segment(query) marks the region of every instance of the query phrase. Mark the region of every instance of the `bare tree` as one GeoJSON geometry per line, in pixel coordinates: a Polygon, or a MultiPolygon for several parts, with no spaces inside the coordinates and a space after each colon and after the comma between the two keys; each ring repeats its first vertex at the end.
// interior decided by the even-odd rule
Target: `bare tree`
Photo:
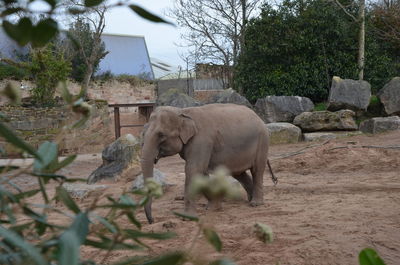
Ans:
{"type": "Polygon", "coordinates": [[[167,15],[176,20],[178,25],[187,31],[180,36],[191,51],[192,61],[205,61],[226,66],[236,66],[238,57],[244,44],[244,30],[249,19],[254,14],[262,0],[205,0],[201,1],[195,0],[176,0],[173,8],[169,10],[167,15]]]}
{"type": "Polygon", "coordinates": [[[346,8],[340,1],[341,0],[334,0],[335,3],[350,17],[359,25],[359,30],[358,51],[358,58],[357,62],[359,73],[358,71],[359,80],[363,80],[364,79],[365,57],[365,17],[366,1],[364,0],[359,0],[358,7],[358,17],[354,16],[351,12],[349,12],[346,8]]]}
{"type": "MultiPolygon", "coordinates": [[[[88,8],[88,12],[82,14],[78,14],[74,16],[72,23],[86,23],[90,26],[91,32],[90,40],[91,45],[90,49],[87,49],[88,36],[84,36],[84,34],[74,34],[73,32],[68,36],[71,40],[74,47],[83,60],[86,66],[82,82],[82,90],[81,94],[85,99],[87,96],[87,92],[90,82],[95,71],[95,67],[97,63],[109,53],[104,50],[104,44],[101,39],[105,26],[106,21],[105,18],[105,14],[108,8],[104,5],[97,6],[88,8]]],[[[71,0],[65,4],[70,8],[72,7],[77,8],[83,8],[84,4],[78,0],[71,0]]]]}
{"type": "Polygon", "coordinates": [[[400,50],[400,0],[380,0],[372,5],[372,17],[375,31],[381,39],[392,42],[400,50]]]}

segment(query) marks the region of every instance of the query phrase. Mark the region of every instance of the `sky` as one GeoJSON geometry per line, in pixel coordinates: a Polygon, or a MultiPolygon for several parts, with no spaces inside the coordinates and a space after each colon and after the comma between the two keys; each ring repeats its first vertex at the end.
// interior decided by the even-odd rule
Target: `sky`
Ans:
{"type": "MultiPolygon", "coordinates": [[[[178,53],[185,53],[185,48],[179,47],[176,44],[182,43],[180,36],[180,32],[178,27],[162,23],[154,23],[140,17],[127,7],[119,7],[107,12],[106,19],[106,26],[104,32],[114,34],[123,34],[144,36],[150,56],[161,60],[176,66],[180,65],[184,67],[184,63],[178,53]]],[[[174,0],[134,0],[133,3],[138,5],[153,13],[162,17],[166,20],[170,21],[174,23],[174,21],[164,15],[165,10],[172,7],[174,0]]]]}

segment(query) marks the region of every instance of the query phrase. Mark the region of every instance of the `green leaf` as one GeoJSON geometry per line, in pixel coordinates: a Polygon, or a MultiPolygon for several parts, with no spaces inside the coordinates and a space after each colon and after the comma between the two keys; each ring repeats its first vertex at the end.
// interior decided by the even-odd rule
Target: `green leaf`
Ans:
{"type": "Polygon", "coordinates": [[[41,160],[37,159],[34,162],[34,171],[39,171],[39,172],[47,168],[50,164],[54,163],[57,159],[58,151],[58,146],[56,143],[47,141],[43,143],[39,146],[38,152],[39,154],[42,159],[41,160]]]}
{"type": "Polygon", "coordinates": [[[24,46],[29,43],[31,39],[33,26],[31,21],[28,17],[24,17],[19,20],[18,24],[15,25],[7,21],[3,21],[3,26],[4,30],[8,36],[17,42],[20,46],[24,46]]]}
{"type": "Polygon", "coordinates": [[[185,213],[173,212],[173,214],[179,217],[192,221],[194,221],[198,222],[199,220],[199,218],[195,216],[191,215],[185,213]]]}
{"type": "Polygon", "coordinates": [[[140,265],[171,265],[182,264],[184,260],[184,254],[179,252],[175,253],[173,253],[167,254],[163,256],[159,257],[156,258],[143,263],[140,265]]]}
{"type": "Polygon", "coordinates": [[[31,39],[32,45],[35,47],[42,47],[48,43],[53,37],[55,37],[58,32],[58,26],[57,22],[50,18],[46,18],[48,19],[41,20],[33,29],[33,31],[31,39]]]}
{"type": "Polygon", "coordinates": [[[138,264],[138,262],[143,261],[145,257],[141,256],[133,256],[122,260],[115,263],[112,263],[112,265],[129,265],[138,264]]]}
{"type": "Polygon", "coordinates": [[[362,250],[359,255],[359,264],[362,265],[385,265],[384,261],[382,260],[374,249],[368,248],[366,248],[362,250]]]}
{"type": "Polygon", "coordinates": [[[18,7],[16,8],[8,8],[3,11],[0,16],[1,17],[7,17],[5,16],[11,15],[18,12],[23,10],[22,8],[18,7]]]}
{"type": "Polygon", "coordinates": [[[164,23],[171,24],[171,25],[173,24],[169,22],[156,15],[153,14],[148,11],[137,5],[129,5],[130,8],[137,14],[143,18],[149,20],[153,22],[160,23],[164,23]]]}
{"type": "Polygon", "coordinates": [[[75,232],[71,230],[68,230],[64,232],[60,238],[59,243],[58,264],[63,265],[78,265],[79,263],[79,256],[80,242],[75,232]]]}
{"type": "Polygon", "coordinates": [[[107,228],[111,233],[116,234],[118,232],[114,225],[112,224],[106,219],[100,216],[96,216],[95,218],[107,228]]]}
{"type": "Polygon", "coordinates": [[[56,190],[57,196],[58,199],[63,202],[65,206],[72,211],[77,214],[81,212],[79,208],[75,202],[68,193],[62,186],[58,186],[56,190]]]}
{"type": "MultiPolygon", "coordinates": [[[[73,8],[69,8],[68,11],[68,12],[73,15],[77,15],[85,13],[86,11],[85,9],[72,7],[73,8]]],[[[68,103],[70,102],[65,101],[68,103]]]]}
{"type": "Polygon", "coordinates": [[[132,223],[138,228],[141,229],[142,226],[140,222],[137,220],[132,212],[127,211],[126,214],[126,215],[131,222],[132,223]]]}
{"type": "Polygon", "coordinates": [[[143,247],[136,245],[124,243],[116,243],[112,240],[108,238],[102,237],[102,241],[100,242],[87,239],[86,240],[84,244],[85,245],[94,247],[100,249],[111,250],[109,249],[116,250],[143,250],[143,247]]]}
{"type": "Polygon", "coordinates": [[[33,189],[35,190],[31,190],[24,192],[20,192],[22,193],[15,194],[15,198],[18,200],[23,199],[21,198],[31,197],[33,196],[39,192],[40,192],[40,189],[33,189]]]}
{"type": "Polygon", "coordinates": [[[121,204],[130,206],[134,208],[137,206],[137,203],[129,196],[125,194],[120,196],[119,201],[121,204]]]}
{"type": "Polygon", "coordinates": [[[150,233],[142,232],[137,230],[127,229],[122,230],[131,238],[146,238],[162,240],[168,239],[172,238],[176,236],[176,234],[171,232],[161,233],[150,233]]]}
{"type": "Polygon", "coordinates": [[[222,248],[222,243],[218,235],[214,230],[207,228],[203,228],[203,232],[208,242],[219,252],[221,252],[222,248]]]}
{"type": "MultiPolygon", "coordinates": [[[[62,89],[61,93],[62,97],[66,103],[71,104],[73,103],[73,97],[69,90],[68,89],[66,82],[63,82],[61,88],[62,89]]],[[[71,35],[67,35],[68,38],[71,35]]]]}
{"type": "Polygon", "coordinates": [[[36,176],[42,178],[47,182],[51,179],[58,181],[61,180],[61,181],[65,181],[67,180],[65,176],[61,175],[46,173],[32,173],[33,176],[36,176]]]}
{"type": "Polygon", "coordinates": [[[0,174],[1,174],[17,169],[19,169],[19,166],[7,165],[5,166],[0,166],[0,174]]]}
{"type": "Polygon", "coordinates": [[[0,123],[0,135],[5,138],[5,139],[16,147],[20,149],[25,151],[33,156],[38,160],[42,160],[41,156],[39,155],[33,147],[21,139],[11,130],[7,127],[1,122],[0,123]]]}
{"type": "Polygon", "coordinates": [[[73,154],[75,155],[71,155],[59,162],[52,164],[48,170],[50,172],[55,172],[67,166],[73,162],[76,159],[77,155],[73,154]]]}
{"type": "Polygon", "coordinates": [[[100,5],[104,0],[85,0],[84,3],[85,6],[87,7],[91,7],[100,5]]]}
{"type": "Polygon", "coordinates": [[[80,213],[75,217],[74,221],[68,229],[68,230],[73,231],[76,233],[80,245],[84,243],[85,241],[89,231],[89,219],[87,213],[80,213]]]}
{"type": "Polygon", "coordinates": [[[0,226],[0,236],[7,240],[8,242],[14,246],[19,248],[23,251],[31,258],[31,262],[36,264],[39,265],[46,265],[48,264],[44,258],[36,248],[29,243],[24,240],[23,238],[13,231],[8,229],[7,229],[1,225],[0,226]]]}

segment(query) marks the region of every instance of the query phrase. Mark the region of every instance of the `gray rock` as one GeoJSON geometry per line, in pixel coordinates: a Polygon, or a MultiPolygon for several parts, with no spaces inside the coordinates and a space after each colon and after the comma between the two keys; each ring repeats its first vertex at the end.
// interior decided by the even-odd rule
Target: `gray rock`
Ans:
{"type": "Polygon", "coordinates": [[[400,130],[400,117],[398,116],[391,116],[389,117],[378,117],[370,119],[363,121],[360,125],[360,130],[365,133],[370,133],[372,134],[395,130],[400,130]]]}
{"type": "Polygon", "coordinates": [[[334,76],[333,78],[328,100],[328,110],[333,111],[344,109],[350,109],[355,111],[362,110],[366,111],[370,101],[371,93],[371,87],[369,83],[365,81],[361,80],[341,79],[340,77],[334,76]]]}
{"type": "Polygon", "coordinates": [[[191,97],[186,94],[180,92],[179,90],[175,89],[169,89],[169,90],[165,92],[157,98],[156,105],[159,106],[170,106],[182,108],[198,106],[202,105],[200,102],[191,97]]]}
{"type": "MultiPolygon", "coordinates": [[[[168,185],[168,183],[166,181],[166,177],[164,173],[163,173],[159,170],[155,168],[154,167],[153,174],[153,179],[157,182],[163,187],[168,185]]],[[[142,189],[144,186],[144,181],[143,174],[139,174],[141,175],[138,175],[132,185],[132,189],[135,190],[142,189]]]]}
{"type": "Polygon", "coordinates": [[[358,128],[356,124],[354,119],[355,113],[350,110],[341,110],[335,112],[325,111],[305,112],[295,117],[293,123],[301,128],[305,132],[325,131],[346,130],[357,130],[358,128]]]}
{"type": "Polygon", "coordinates": [[[385,86],[379,91],[378,96],[380,100],[384,106],[385,112],[389,115],[395,114],[399,114],[400,116],[400,77],[394,77],[389,83],[385,84],[385,86]]]}
{"type": "Polygon", "coordinates": [[[72,198],[77,199],[82,199],[86,198],[91,194],[92,194],[96,192],[101,192],[108,188],[108,186],[106,185],[91,185],[80,183],[64,183],[63,186],[65,190],[69,193],[72,198]]]}
{"type": "Polygon", "coordinates": [[[295,117],[303,112],[313,111],[314,106],[313,102],[309,98],[296,96],[268,96],[262,99],[258,99],[255,105],[257,112],[262,119],[267,123],[278,122],[292,122],[295,117]]]}
{"type": "Polygon", "coordinates": [[[210,97],[210,98],[207,102],[207,104],[220,103],[229,103],[241,105],[244,105],[250,108],[252,108],[252,106],[250,102],[244,97],[232,89],[231,88],[225,90],[210,97]]]}
{"type": "Polygon", "coordinates": [[[103,162],[101,166],[91,173],[88,179],[88,183],[92,184],[103,179],[113,179],[115,180],[122,176],[129,171],[129,175],[137,175],[140,171],[140,161],[139,154],[141,146],[139,140],[130,134],[127,134],[122,136],[105,148],[102,153],[102,158],[103,162]]]}
{"type": "Polygon", "coordinates": [[[301,129],[293,124],[281,122],[283,123],[270,123],[266,124],[266,127],[269,134],[269,140],[270,144],[296,143],[301,139],[301,134],[302,136],[301,129]]]}
{"type": "Polygon", "coordinates": [[[333,139],[359,135],[363,133],[359,131],[335,131],[333,132],[320,132],[304,133],[303,136],[304,141],[310,142],[311,141],[320,141],[333,139]]]}

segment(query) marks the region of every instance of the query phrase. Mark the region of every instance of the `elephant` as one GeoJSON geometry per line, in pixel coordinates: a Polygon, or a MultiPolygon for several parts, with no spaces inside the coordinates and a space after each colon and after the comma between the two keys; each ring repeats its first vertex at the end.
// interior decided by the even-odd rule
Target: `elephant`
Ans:
{"type": "MultiPolygon", "coordinates": [[[[185,108],[179,108],[168,106],[157,107],[151,114],[148,122],[145,127],[141,158],[141,165],[144,179],[151,178],[153,174],[154,165],[161,158],[178,154],[185,162],[185,175],[184,198],[185,212],[194,214],[195,210],[193,200],[189,195],[189,188],[192,177],[199,174],[206,175],[210,171],[221,165],[227,168],[235,179],[239,181],[245,190],[251,206],[261,205],[263,201],[263,174],[267,164],[268,164],[273,181],[277,181],[267,158],[268,148],[268,134],[264,123],[253,110],[245,106],[233,104],[210,104],[208,105],[185,108]],[[250,170],[252,177],[247,174],[245,170],[250,170]]],[[[153,223],[151,208],[151,198],[144,207],[146,216],[149,223],[153,223]]]]}

